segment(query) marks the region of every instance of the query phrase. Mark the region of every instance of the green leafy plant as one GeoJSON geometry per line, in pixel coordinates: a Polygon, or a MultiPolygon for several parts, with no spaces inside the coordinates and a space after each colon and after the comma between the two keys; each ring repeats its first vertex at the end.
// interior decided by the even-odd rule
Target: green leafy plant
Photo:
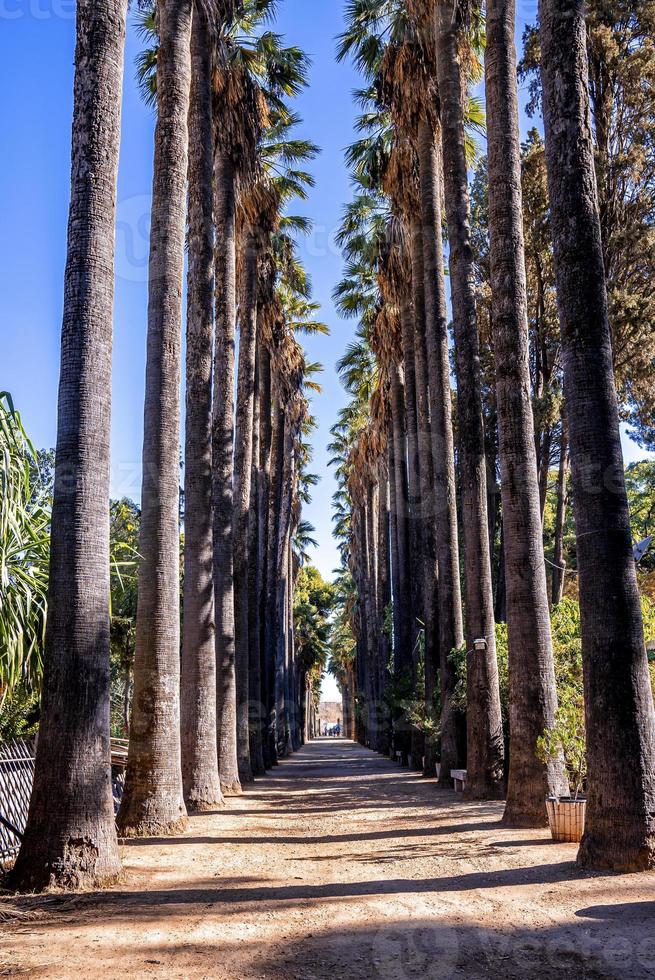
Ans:
{"type": "Polygon", "coordinates": [[[33,486],[33,474],[38,473],[38,456],[24,429],[9,393],[0,392],[0,706],[20,682],[27,692],[37,691],[42,671],[42,654],[45,630],[49,555],[49,534],[50,512],[33,486]]]}
{"type": "Polygon", "coordinates": [[[570,784],[574,789],[574,799],[577,801],[584,786],[587,774],[586,740],[583,719],[585,714],[577,700],[559,705],[555,725],[537,740],[537,755],[543,763],[564,757],[570,784]]]}

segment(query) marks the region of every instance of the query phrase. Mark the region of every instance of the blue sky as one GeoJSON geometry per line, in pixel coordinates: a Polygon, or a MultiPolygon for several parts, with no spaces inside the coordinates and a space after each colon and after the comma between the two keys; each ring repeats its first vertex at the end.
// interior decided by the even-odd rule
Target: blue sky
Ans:
{"type": "MultiPolygon", "coordinates": [[[[0,231],[0,268],[2,272],[3,333],[0,388],[11,391],[37,446],[54,446],[62,295],[68,201],[74,41],[74,5],[71,0],[0,0],[0,75],[4,96],[0,111],[0,125],[6,138],[0,164],[3,221],[0,231]]],[[[300,246],[332,337],[311,339],[307,344],[310,358],[325,364],[324,393],[314,401],[320,428],[315,437],[315,472],[325,473],[329,428],[344,398],[333,367],[352,330],[352,324],[337,320],[330,293],[341,272],[341,260],[331,238],[350,192],[342,151],[351,140],[355,112],[350,95],[358,81],[350,66],[334,64],[334,37],[342,28],[341,4],[332,0],[284,0],[276,28],[313,57],[311,85],[299,101],[303,133],[319,144],[323,151],[312,167],[317,184],[308,201],[295,209],[314,218],[315,232],[300,246]]],[[[112,494],[139,498],[147,291],[146,277],[154,117],[152,110],[142,104],[134,79],[134,59],[142,43],[132,28],[127,42],[121,161],[118,193],[112,459],[112,494]]],[[[330,522],[331,479],[324,478],[316,490],[309,518],[316,525],[321,547],[315,559],[327,576],[337,563],[330,522]]]]}
{"type": "MultiPolygon", "coordinates": [[[[0,389],[10,390],[37,447],[54,446],[63,277],[68,209],[75,0],[0,0],[0,130],[4,135],[0,166],[2,221],[0,228],[0,268],[2,276],[2,343],[0,359],[0,389]]],[[[341,260],[332,238],[343,205],[350,197],[350,184],[342,153],[352,139],[355,111],[350,94],[360,83],[350,64],[335,64],[335,38],[343,27],[341,0],[283,0],[276,29],[307,51],[313,59],[310,88],[300,98],[298,108],[304,119],[302,133],[322,146],[322,154],[312,166],[317,186],[300,210],[314,219],[316,229],[301,249],[332,337],[308,340],[309,358],[324,363],[323,394],[314,400],[319,429],[315,436],[315,471],[324,475],[306,515],[315,525],[320,546],[314,561],[327,577],[338,561],[331,534],[330,501],[334,486],[326,467],[329,429],[344,398],[333,367],[353,331],[353,324],[337,319],[330,294],[341,273],[341,260]]],[[[147,293],[146,273],[154,116],[152,110],[143,105],[134,80],[134,59],[142,43],[131,27],[127,42],[122,146],[117,215],[117,266],[113,397],[112,495],[139,498],[147,293]]],[[[534,21],[536,0],[519,0],[518,29],[534,21]]],[[[626,440],[627,460],[644,455],[626,440]]],[[[531,124],[522,119],[523,132],[531,124]]]]}

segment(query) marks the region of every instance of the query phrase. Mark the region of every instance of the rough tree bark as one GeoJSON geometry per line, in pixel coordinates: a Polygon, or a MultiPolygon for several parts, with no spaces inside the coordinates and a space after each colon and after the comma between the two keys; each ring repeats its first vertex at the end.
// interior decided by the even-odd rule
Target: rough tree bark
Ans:
{"type": "Polygon", "coordinates": [[[583,867],[631,871],[655,867],[655,721],[631,537],[614,377],[590,118],[584,6],[581,0],[541,0],[540,13],[546,152],[563,357],[564,386],[570,441],[582,629],[589,783],[586,827],[578,859],[583,867]]]}
{"type": "Polygon", "coordinates": [[[192,0],[161,0],[158,7],[157,107],[150,251],[148,323],[144,431],[139,583],[132,719],[125,787],[117,822],[123,836],[177,834],[186,824],[181,771],[179,685],[180,680],[179,491],[181,333],[187,184],[188,128],[191,70],[192,0]]]}
{"type": "Polygon", "coordinates": [[[463,646],[463,620],[461,595],[454,444],[448,342],[448,328],[443,251],[440,171],[436,135],[426,119],[420,123],[418,145],[419,151],[425,292],[426,347],[428,360],[430,407],[430,429],[434,470],[434,514],[438,579],[439,661],[441,684],[441,783],[450,787],[450,772],[457,764],[456,720],[452,702],[456,679],[450,657],[452,651],[463,646]]]}
{"type": "MultiPolygon", "coordinates": [[[[407,474],[409,542],[412,558],[409,568],[409,579],[411,627],[412,685],[410,698],[415,699],[417,687],[420,625],[424,620],[422,596],[424,559],[422,546],[423,540],[420,511],[421,497],[415,356],[414,331],[414,314],[410,292],[401,298],[401,321],[405,392],[405,427],[407,446],[407,474]]],[[[411,725],[410,767],[416,770],[422,770],[422,760],[424,749],[424,736],[416,726],[411,725]]]]}
{"type": "Polygon", "coordinates": [[[441,111],[444,186],[450,250],[451,293],[453,310],[458,398],[458,426],[464,556],[468,693],[467,742],[468,795],[473,798],[497,797],[503,792],[503,735],[496,659],[491,566],[488,542],[486,471],[481,389],[479,340],[475,302],[475,283],[471,236],[464,117],[464,100],[466,95],[464,26],[461,22],[461,10],[454,0],[438,0],[436,7],[437,74],[441,111]],[[474,640],[485,640],[485,652],[474,652],[474,640]]]}
{"type": "Polygon", "coordinates": [[[213,465],[214,586],[215,594],[217,697],[217,734],[219,771],[222,791],[227,797],[241,794],[237,757],[237,706],[235,660],[235,631],[233,557],[233,486],[235,337],[236,325],[236,225],[235,176],[233,162],[219,151],[215,158],[215,209],[216,231],[215,266],[216,284],[216,326],[214,376],[214,400],[212,445],[213,465]]]}
{"type": "Polygon", "coordinates": [[[214,271],[213,250],[213,138],[210,46],[206,22],[200,11],[194,10],[192,31],[192,73],[189,124],[189,180],[185,465],[184,609],[183,650],[181,668],[181,743],[184,798],[189,810],[206,810],[223,802],[219,779],[216,733],[216,666],[213,578],[212,483],[212,454],[211,439],[214,271]]]}
{"type": "Polygon", "coordinates": [[[50,578],[41,718],[33,789],[24,839],[11,878],[11,887],[29,891],[53,886],[78,888],[119,874],[120,860],[114,822],[109,757],[109,507],[111,402],[111,369],[114,281],[114,235],[127,0],[78,0],[77,9],[71,187],[62,333],[55,478],[51,534],[50,578]]]}
{"type": "Polygon", "coordinates": [[[263,562],[265,542],[266,515],[262,466],[261,375],[261,332],[258,324],[256,347],[253,428],[251,505],[249,515],[248,605],[249,609],[249,689],[250,711],[250,754],[253,776],[266,774],[263,755],[262,664],[261,594],[263,586],[263,562]]]}
{"type": "MultiPolygon", "coordinates": [[[[411,249],[414,316],[414,347],[416,390],[417,430],[419,467],[420,501],[416,510],[422,549],[421,592],[424,628],[424,672],[425,686],[424,699],[427,718],[435,722],[434,713],[437,675],[440,664],[440,654],[438,608],[438,576],[436,543],[437,523],[434,518],[434,503],[435,497],[433,447],[431,428],[428,360],[426,330],[426,310],[423,231],[420,214],[411,219],[411,249]]],[[[426,776],[436,776],[437,747],[435,738],[425,737],[423,749],[423,771],[426,776]]]]}
{"type": "Polygon", "coordinates": [[[551,600],[554,607],[562,601],[564,591],[566,568],[564,549],[564,536],[566,521],[567,499],[567,483],[569,467],[568,426],[565,412],[561,420],[560,451],[557,485],[557,499],[554,538],[553,565],[552,574],[552,593],[551,600]]]}
{"type": "Polygon", "coordinates": [[[530,382],[527,296],[522,209],[521,172],[515,44],[515,0],[487,0],[486,84],[488,131],[489,209],[493,339],[494,343],[508,621],[510,700],[510,766],[504,823],[514,826],[543,826],[546,822],[544,797],[567,793],[567,783],[562,760],[540,761],[537,755],[537,739],[554,724],[557,700],[543,544],[541,512],[530,382]]]}
{"type": "Polygon", "coordinates": [[[250,656],[249,635],[248,566],[249,559],[248,538],[249,513],[251,504],[255,368],[257,321],[257,244],[252,231],[246,231],[243,254],[244,278],[240,320],[239,363],[238,367],[234,469],[234,535],[233,540],[237,700],[237,753],[241,785],[253,782],[250,754],[249,719],[249,660],[250,656]]]}

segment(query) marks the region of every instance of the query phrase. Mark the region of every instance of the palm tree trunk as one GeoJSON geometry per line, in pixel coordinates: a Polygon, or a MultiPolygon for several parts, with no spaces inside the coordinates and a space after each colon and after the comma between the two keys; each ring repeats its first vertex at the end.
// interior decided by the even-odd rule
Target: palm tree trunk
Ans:
{"type": "Polygon", "coordinates": [[[216,286],[216,337],[215,341],[213,435],[212,440],[213,468],[214,576],[216,631],[217,708],[217,733],[219,772],[223,795],[233,796],[241,793],[237,756],[237,709],[235,655],[235,629],[233,555],[233,524],[234,378],[236,314],[236,228],[235,175],[232,160],[218,152],[215,161],[215,185],[216,239],[215,262],[216,286]]]}
{"type": "Polygon", "coordinates": [[[463,646],[463,622],[461,598],[454,448],[448,343],[448,321],[445,288],[442,229],[440,171],[436,136],[427,120],[422,120],[419,129],[419,152],[421,187],[421,205],[423,228],[423,261],[425,288],[426,345],[428,361],[432,449],[434,472],[434,513],[438,570],[439,661],[441,680],[441,741],[442,785],[450,785],[450,772],[458,763],[455,713],[451,705],[456,681],[450,657],[452,651],[463,646]]]}
{"type": "Polygon", "coordinates": [[[380,742],[380,731],[377,707],[378,697],[377,687],[378,667],[380,651],[380,635],[378,631],[378,587],[377,574],[379,495],[379,486],[370,481],[367,491],[365,512],[366,526],[366,575],[368,583],[367,600],[368,652],[368,677],[369,727],[372,749],[379,752],[380,742]]]}
{"type": "Polygon", "coordinates": [[[156,129],[150,252],[148,327],[144,425],[142,502],[139,583],[132,720],[125,789],[117,821],[122,836],[176,834],[186,825],[181,769],[179,690],[180,678],[180,577],[179,479],[181,334],[186,209],[189,105],[190,100],[192,0],[162,0],[158,6],[159,46],[157,65],[158,120],[156,129]]]}
{"type": "MultiPolygon", "coordinates": [[[[381,461],[380,470],[380,497],[378,519],[378,542],[377,565],[378,590],[377,599],[377,617],[376,626],[379,638],[378,689],[378,698],[376,714],[379,728],[379,751],[388,756],[391,746],[391,729],[387,700],[389,673],[389,663],[391,648],[385,626],[386,611],[392,600],[390,569],[391,556],[390,547],[390,498],[387,466],[381,461]]],[[[344,718],[343,734],[348,737],[348,729],[344,718]]]]}
{"type": "Polygon", "coordinates": [[[563,412],[561,422],[560,455],[557,484],[557,500],[554,536],[553,568],[552,573],[552,603],[555,607],[561,602],[564,594],[565,572],[564,538],[566,519],[568,464],[568,425],[565,412],[563,412]]]}
{"type": "MultiPolygon", "coordinates": [[[[391,390],[390,394],[393,435],[392,445],[393,477],[393,492],[392,499],[395,518],[394,525],[398,558],[397,573],[394,577],[394,674],[397,681],[409,689],[413,673],[412,654],[413,650],[412,637],[409,536],[407,505],[407,473],[405,427],[405,396],[402,375],[399,365],[391,364],[391,390]]],[[[404,716],[397,714],[394,720],[394,745],[409,755],[410,743],[409,728],[404,716]]]]}
{"type": "Polygon", "coordinates": [[[437,4],[437,70],[443,132],[444,185],[450,249],[450,264],[458,397],[458,428],[465,566],[467,669],[468,685],[467,739],[468,794],[473,798],[497,797],[502,792],[504,748],[495,643],[491,565],[488,541],[486,470],[482,408],[479,341],[475,302],[473,257],[471,245],[469,200],[463,112],[465,92],[462,60],[462,37],[455,3],[450,0],[440,0],[437,4]],[[474,652],[475,640],[486,642],[484,651],[474,652]]]}
{"type": "MultiPolygon", "coordinates": [[[[424,697],[426,718],[434,722],[436,682],[439,665],[438,575],[436,552],[436,523],[434,519],[434,472],[429,395],[429,377],[427,348],[423,232],[420,215],[415,215],[411,222],[411,251],[414,306],[414,355],[416,390],[420,498],[415,512],[420,524],[421,550],[422,554],[421,595],[424,629],[424,668],[425,688],[424,697]]],[[[423,742],[423,775],[432,776],[436,774],[437,749],[434,737],[424,737],[423,742]]]]}
{"type": "Polygon", "coordinates": [[[561,760],[542,763],[537,756],[537,739],[554,724],[557,701],[542,534],[541,508],[530,385],[527,297],[522,210],[521,173],[515,45],[515,0],[487,0],[486,90],[487,94],[490,246],[492,293],[492,319],[495,359],[508,618],[510,699],[510,766],[504,823],[513,826],[543,826],[546,822],[544,797],[566,793],[567,787],[561,760]]]}
{"type": "Polygon", "coordinates": [[[594,154],[589,105],[586,34],[582,2],[567,0],[541,0],[540,11],[546,152],[563,357],[564,385],[570,437],[582,631],[589,782],[586,827],[578,858],[582,866],[627,871],[655,868],[655,722],[633,552],[620,435],[594,165],[594,154]]]}
{"type": "Polygon", "coordinates": [[[196,10],[193,17],[192,38],[192,80],[189,122],[189,190],[186,388],[184,596],[183,652],[181,666],[181,744],[184,797],[188,810],[204,810],[222,803],[218,766],[216,731],[216,665],[213,578],[212,481],[211,437],[214,269],[213,256],[213,141],[210,49],[207,27],[202,15],[196,10]]]}
{"type": "Polygon", "coordinates": [[[249,609],[249,696],[251,709],[250,753],[253,775],[265,775],[262,735],[264,714],[262,707],[262,670],[261,591],[263,583],[263,567],[265,520],[261,440],[262,434],[261,411],[262,407],[261,392],[261,332],[258,324],[256,345],[252,460],[252,500],[249,515],[248,605],[249,609]]]}
{"type": "Polygon", "coordinates": [[[109,511],[111,399],[111,364],[114,284],[114,235],[127,0],[80,0],[77,5],[77,35],[72,144],[71,195],[62,333],[55,482],[52,518],[49,594],[41,716],[33,788],[25,834],[11,880],[11,888],[30,891],[52,886],[77,888],[119,874],[120,860],[114,823],[109,754],[110,725],[109,511]]]}
{"type": "Polygon", "coordinates": [[[293,434],[290,419],[285,415],[283,434],[283,456],[280,513],[274,566],[277,571],[275,586],[277,597],[276,603],[277,615],[275,625],[276,665],[276,712],[278,756],[286,756],[290,750],[289,734],[290,730],[288,712],[288,633],[287,626],[290,583],[287,556],[290,535],[293,475],[293,434]]]}
{"type": "Polygon", "coordinates": [[[266,346],[262,343],[260,349],[260,490],[258,506],[258,516],[259,528],[257,574],[257,594],[259,598],[260,632],[260,669],[261,691],[260,697],[261,731],[263,762],[266,771],[276,763],[268,735],[268,712],[270,700],[267,642],[267,628],[268,606],[267,602],[268,562],[270,535],[269,519],[270,515],[271,474],[272,458],[272,416],[271,361],[270,354],[266,346]]]}
{"type": "Polygon", "coordinates": [[[235,453],[234,464],[234,589],[236,640],[237,716],[237,750],[240,780],[242,785],[253,781],[250,753],[249,720],[249,614],[248,591],[248,528],[251,494],[257,315],[257,246],[253,233],[247,232],[244,251],[244,285],[241,317],[237,390],[235,453]]]}
{"type": "Polygon", "coordinates": [[[273,406],[273,422],[272,426],[268,526],[268,541],[266,575],[266,606],[264,655],[266,667],[265,671],[267,692],[267,740],[269,760],[273,766],[278,760],[277,739],[278,718],[277,675],[277,569],[278,538],[279,533],[283,487],[285,445],[284,441],[285,417],[276,397],[273,406]]]}
{"type": "MultiPolygon", "coordinates": [[[[411,293],[401,298],[401,320],[405,389],[405,405],[407,452],[409,540],[413,561],[409,568],[410,576],[409,584],[411,605],[412,688],[410,698],[415,700],[417,689],[420,623],[425,620],[422,605],[422,594],[424,559],[422,547],[423,530],[420,512],[421,496],[419,452],[414,333],[414,314],[411,303],[411,293]]],[[[422,770],[423,763],[424,739],[419,729],[412,724],[411,736],[410,767],[416,770],[422,770]]]]}

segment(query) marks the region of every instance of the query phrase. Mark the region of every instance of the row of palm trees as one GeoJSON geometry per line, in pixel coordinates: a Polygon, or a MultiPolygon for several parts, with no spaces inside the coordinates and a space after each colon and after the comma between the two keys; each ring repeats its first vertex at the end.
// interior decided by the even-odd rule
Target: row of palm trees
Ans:
{"type": "Polygon", "coordinates": [[[315,478],[307,471],[312,456],[305,439],[313,426],[308,399],[319,365],[308,363],[297,334],[327,330],[317,319],[308,278],[298,259],[295,239],[309,224],[287,212],[291,200],[304,198],[313,178],[302,168],[318,148],[293,134],[299,120],[289,104],[306,83],[308,59],[266,26],[276,7],[274,0],[161,0],[141,13],[149,46],[138,61],[142,87],[157,110],[151,220],[142,495],[134,683],[125,789],[115,821],[109,759],[109,465],[114,233],[127,0],[82,0],[78,3],[71,197],[66,276],[44,681],[33,793],[22,847],[11,876],[15,888],[72,887],[117,875],[120,869],[118,836],[170,835],[184,829],[188,812],[214,808],[302,743],[310,713],[310,667],[295,655],[292,596],[301,561],[293,540],[307,531],[300,512],[315,478]],[[188,253],[186,327],[186,406],[182,599],[180,559],[180,397],[185,247],[188,253]]]}
{"type": "MultiPolygon", "coordinates": [[[[333,430],[333,449],[340,485],[336,498],[337,524],[358,600],[350,607],[356,642],[355,677],[341,676],[350,690],[355,680],[360,703],[359,736],[380,751],[399,750],[428,775],[435,774],[435,743],[402,707],[420,696],[429,727],[439,732],[441,784],[450,784],[450,771],[466,762],[468,797],[493,800],[506,792],[505,823],[511,826],[543,826],[546,796],[567,795],[568,785],[562,757],[541,758],[536,742],[555,722],[557,702],[531,389],[515,38],[515,6],[512,0],[487,0],[486,9],[456,0],[350,0],[339,56],[352,56],[365,77],[359,138],[348,152],[356,190],[340,228],[347,269],[335,295],[342,313],[359,318],[358,335],[339,365],[352,398],[333,430]],[[509,759],[506,763],[495,640],[481,355],[469,180],[474,130],[481,128],[483,109],[471,92],[485,76],[494,394],[498,421],[510,681],[509,759]],[[453,704],[457,679],[453,650],[466,650],[467,709],[465,743],[453,704]],[[444,231],[447,237],[457,400],[454,414],[451,398],[444,231]],[[433,718],[436,692],[441,716],[433,718]]],[[[589,773],[587,823],[579,857],[584,866],[636,870],[655,866],[655,723],[624,480],[590,121],[584,8],[578,0],[540,0],[540,33],[545,141],[578,556],[589,773]]]]}

